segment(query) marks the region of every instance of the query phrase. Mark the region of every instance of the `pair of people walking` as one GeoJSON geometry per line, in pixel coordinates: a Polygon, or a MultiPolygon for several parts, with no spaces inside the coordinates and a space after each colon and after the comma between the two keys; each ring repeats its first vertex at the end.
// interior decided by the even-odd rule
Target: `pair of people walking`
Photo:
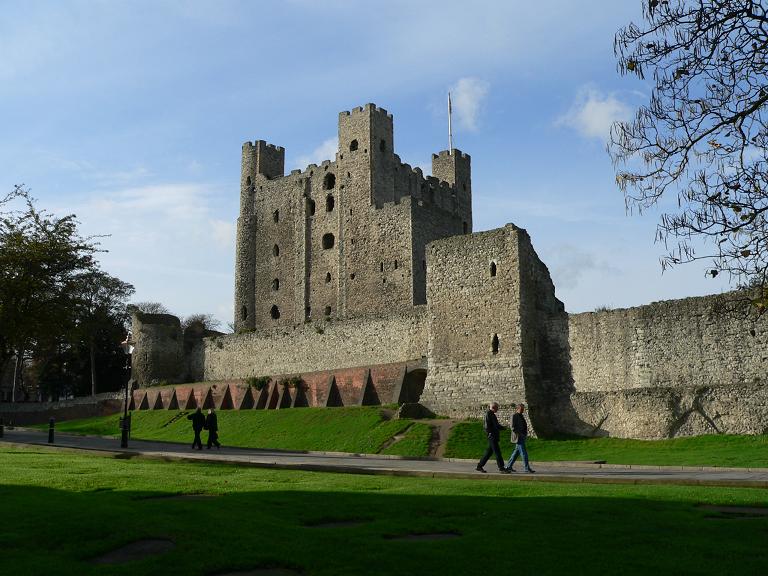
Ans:
{"type": "Polygon", "coordinates": [[[192,425],[194,433],[194,437],[192,449],[202,450],[202,442],[200,435],[203,429],[208,430],[207,448],[210,449],[214,444],[219,450],[221,446],[218,440],[218,430],[217,415],[213,409],[209,409],[207,416],[203,415],[201,408],[197,408],[196,412],[187,416],[187,419],[192,421],[192,425]]]}
{"type": "Polygon", "coordinates": [[[505,466],[499,443],[500,431],[506,428],[500,424],[496,416],[499,406],[497,402],[492,402],[485,415],[483,427],[488,439],[488,447],[485,453],[476,466],[477,471],[485,473],[484,467],[491,455],[495,455],[498,468],[500,473],[509,473],[515,471],[513,467],[518,457],[522,456],[525,471],[529,473],[535,472],[530,466],[527,450],[525,445],[528,434],[528,425],[523,413],[525,408],[524,404],[518,404],[511,420],[512,441],[517,445],[505,466]]]}

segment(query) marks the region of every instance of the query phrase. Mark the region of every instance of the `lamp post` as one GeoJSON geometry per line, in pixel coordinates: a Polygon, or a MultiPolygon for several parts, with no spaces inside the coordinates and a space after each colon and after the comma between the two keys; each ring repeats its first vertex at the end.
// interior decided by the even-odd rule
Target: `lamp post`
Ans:
{"type": "Polygon", "coordinates": [[[126,338],[121,344],[126,357],[126,362],[125,366],[126,374],[124,408],[124,414],[122,419],[121,434],[121,448],[127,448],[130,426],[130,419],[128,414],[129,394],[131,375],[131,365],[132,353],[134,349],[131,332],[129,331],[126,338]]]}

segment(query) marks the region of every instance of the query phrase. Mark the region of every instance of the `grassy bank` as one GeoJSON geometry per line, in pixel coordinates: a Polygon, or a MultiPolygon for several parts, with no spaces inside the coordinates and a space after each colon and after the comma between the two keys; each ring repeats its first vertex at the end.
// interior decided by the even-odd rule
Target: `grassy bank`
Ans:
{"type": "MultiPolygon", "coordinates": [[[[407,429],[413,423],[408,420],[386,419],[380,407],[345,407],[341,408],[307,408],[288,410],[217,411],[221,442],[228,446],[299,450],[378,453],[388,440],[407,429]]],[[[132,415],[132,437],[136,439],[181,442],[192,442],[191,424],[185,417],[192,412],[159,411],[135,411],[132,415]]],[[[117,436],[119,415],[82,420],[66,421],[56,424],[57,431],[117,436]]],[[[429,438],[419,426],[409,429],[403,441],[391,445],[384,453],[404,454],[422,456],[427,454],[429,438]]]]}
{"type": "Polygon", "coordinates": [[[734,520],[701,508],[700,504],[763,505],[765,490],[660,486],[583,485],[475,480],[427,479],[328,474],[110,458],[38,448],[20,450],[0,447],[0,493],[5,521],[0,526],[4,574],[209,575],[271,567],[289,568],[306,575],[370,574],[473,575],[512,563],[515,574],[760,574],[768,563],[768,549],[762,544],[768,529],[768,517],[734,520]],[[89,560],[115,548],[142,538],[171,539],[176,548],[159,556],[115,566],[93,566],[89,560]],[[444,540],[399,540],[412,533],[450,533],[455,537],[444,540]],[[523,537],[526,551],[512,559],[511,543],[523,537]],[[213,497],[192,499],[168,498],[183,493],[203,493],[213,497]]]}
{"type": "MultiPolygon", "coordinates": [[[[532,461],[556,461],[560,460],[581,461],[594,461],[603,460],[609,463],[620,464],[749,467],[768,467],[768,436],[709,435],[705,436],[650,441],[609,438],[550,440],[530,439],[526,444],[532,461]]],[[[456,424],[446,446],[446,457],[463,458],[479,458],[487,446],[481,422],[472,421],[456,424]]],[[[505,430],[502,434],[501,448],[506,459],[511,453],[513,446],[509,441],[509,435],[505,430]]]]}

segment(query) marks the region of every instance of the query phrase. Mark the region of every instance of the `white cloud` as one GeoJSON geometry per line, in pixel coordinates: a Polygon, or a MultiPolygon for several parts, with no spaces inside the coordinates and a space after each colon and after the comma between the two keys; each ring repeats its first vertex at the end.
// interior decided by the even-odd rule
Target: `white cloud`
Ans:
{"type": "Polygon", "coordinates": [[[303,170],[305,168],[310,164],[319,164],[325,160],[334,160],[336,153],[338,150],[338,137],[334,137],[325,140],[318,146],[308,154],[302,155],[296,158],[292,167],[303,170]]]}
{"type": "Polygon", "coordinates": [[[478,127],[478,118],[481,106],[488,93],[490,86],[488,82],[477,78],[465,77],[460,79],[451,87],[452,109],[460,127],[470,131],[476,131],[478,127]]]}
{"type": "Polygon", "coordinates": [[[585,86],[580,88],[573,103],[567,113],[559,117],[555,122],[555,126],[565,126],[575,130],[585,137],[607,140],[612,124],[617,121],[628,121],[632,115],[632,108],[620,100],[613,93],[605,94],[593,86],[585,86]]]}
{"type": "Polygon", "coordinates": [[[235,246],[235,241],[236,225],[234,221],[212,220],[210,223],[213,239],[220,245],[233,250],[235,246]]]}
{"type": "Polygon", "coordinates": [[[576,246],[563,244],[555,247],[551,252],[545,255],[555,285],[558,290],[570,290],[576,287],[584,276],[597,273],[597,277],[608,275],[616,275],[621,272],[609,263],[594,254],[576,246]]]}
{"type": "Polygon", "coordinates": [[[231,320],[231,296],[233,283],[235,235],[238,195],[217,186],[181,182],[150,185],[94,192],[73,203],[52,209],[55,214],[76,213],[82,234],[110,234],[100,240],[101,247],[109,251],[98,256],[108,272],[136,286],[135,300],[163,301],[174,313],[185,315],[200,312],[212,312],[223,321],[231,320]]]}

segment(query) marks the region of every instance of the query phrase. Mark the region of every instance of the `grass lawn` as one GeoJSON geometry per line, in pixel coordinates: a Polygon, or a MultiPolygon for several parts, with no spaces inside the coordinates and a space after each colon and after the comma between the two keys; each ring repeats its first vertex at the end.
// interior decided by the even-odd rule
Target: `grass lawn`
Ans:
{"type": "Polygon", "coordinates": [[[2,574],[113,575],[215,575],[226,571],[278,567],[289,568],[306,575],[383,574],[454,575],[492,573],[537,574],[765,574],[768,563],[768,517],[734,519],[700,508],[699,504],[764,505],[766,490],[667,486],[633,486],[406,478],[268,470],[217,465],[118,459],[46,448],[18,449],[0,446],[0,501],[3,505],[0,540],[2,574]],[[176,543],[175,549],[155,557],[112,566],[93,566],[88,560],[141,538],[166,538],[176,543]],[[444,540],[399,540],[398,535],[452,531],[457,537],[444,540]],[[162,499],[176,494],[203,492],[217,497],[194,499],[162,499]],[[319,522],[358,520],[360,524],[322,527],[319,522]]]}
{"type": "MultiPolygon", "coordinates": [[[[584,460],[604,460],[609,463],[620,464],[749,467],[768,467],[768,436],[709,435],[703,436],[651,441],[605,438],[551,440],[529,439],[527,446],[531,461],[584,460]]],[[[457,458],[480,458],[487,445],[481,423],[477,421],[460,422],[454,427],[447,443],[445,456],[457,458]]],[[[501,442],[502,452],[506,459],[513,449],[507,431],[503,431],[501,442]]]]}
{"type": "MultiPolygon", "coordinates": [[[[387,440],[411,426],[411,420],[384,419],[381,407],[341,407],[337,408],[307,408],[288,410],[217,411],[221,442],[229,446],[268,448],[274,449],[378,453],[387,440]]],[[[191,424],[186,417],[189,411],[159,411],[136,411],[132,413],[132,437],[136,439],[192,442],[191,424]]],[[[65,421],[56,424],[57,431],[101,435],[119,436],[118,415],[81,420],[65,421]]],[[[384,453],[424,456],[428,454],[429,436],[421,429],[430,427],[418,424],[408,430],[405,438],[389,447],[384,453]]]]}

